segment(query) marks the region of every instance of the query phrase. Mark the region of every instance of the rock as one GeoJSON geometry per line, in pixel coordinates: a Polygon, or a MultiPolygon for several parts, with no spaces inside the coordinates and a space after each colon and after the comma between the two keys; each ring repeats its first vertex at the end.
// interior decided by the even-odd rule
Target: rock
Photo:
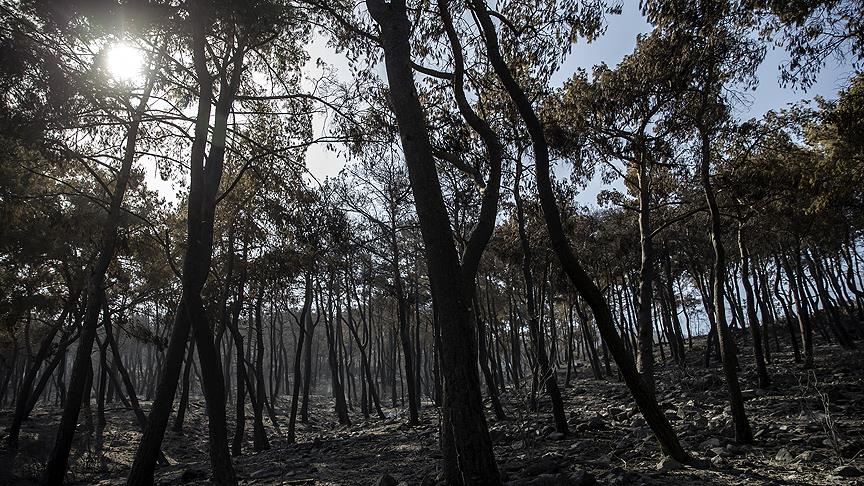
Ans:
{"type": "Polygon", "coordinates": [[[577,427],[577,430],[602,430],[606,428],[606,425],[602,417],[595,415],[584,422],[577,427]]]}
{"type": "Polygon", "coordinates": [[[375,486],[398,486],[398,482],[390,475],[385,473],[385,474],[381,476],[375,484],[375,486]]]}
{"type": "Polygon", "coordinates": [[[634,428],[642,427],[646,425],[646,422],[644,418],[640,416],[638,416],[633,418],[630,422],[630,426],[634,428]]]}
{"type": "Polygon", "coordinates": [[[615,467],[607,473],[605,480],[606,484],[617,485],[625,485],[644,484],[644,479],[637,473],[630,471],[626,471],[619,467],[615,467]]]}
{"type": "Polygon", "coordinates": [[[705,450],[710,449],[721,446],[721,442],[717,437],[712,437],[700,443],[699,448],[705,450]]]}
{"type": "Polygon", "coordinates": [[[282,475],[282,470],[280,466],[269,466],[255,471],[251,473],[249,477],[253,479],[262,479],[282,475]]]}
{"type": "Polygon", "coordinates": [[[544,474],[529,478],[521,478],[505,483],[506,486],[572,486],[568,474],[544,474]]]}
{"type": "Polygon", "coordinates": [[[586,471],[580,470],[569,474],[570,486],[594,486],[597,482],[594,476],[586,471]]]}
{"type": "MultiPolygon", "coordinates": [[[[848,442],[841,447],[841,456],[846,459],[851,459],[859,455],[864,449],[864,441],[855,440],[848,442]]],[[[826,441],[830,446],[830,441],[827,439],[825,439],[825,443],[826,441]]]]}
{"type": "Polygon", "coordinates": [[[789,451],[785,448],[781,448],[777,453],[774,458],[776,462],[784,464],[791,462],[795,459],[794,458],[789,451]]]}
{"type": "Polygon", "coordinates": [[[199,469],[187,469],[181,474],[180,479],[181,483],[186,483],[202,479],[206,479],[208,476],[207,471],[199,469]]]}
{"type": "Polygon", "coordinates": [[[834,469],[832,473],[837,476],[848,478],[854,477],[858,477],[862,475],[861,471],[855,467],[850,465],[845,465],[834,469]]]}
{"type": "Polygon", "coordinates": [[[814,437],[809,437],[806,442],[808,446],[813,447],[824,447],[824,444],[825,438],[820,436],[812,436],[814,437]]]}
{"type": "Polygon", "coordinates": [[[796,462],[812,462],[821,458],[821,454],[813,451],[804,451],[796,456],[794,460],[796,462]]]}
{"type": "Polygon", "coordinates": [[[732,443],[726,445],[726,449],[729,454],[732,455],[741,453],[745,451],[745,449],[746,445],[740,445],[732,443]]]}
{"type": "Polygon", "coordinates": [[[664,457],[656,466],[657,471],[663,473],[682,468],[683,466],[680,462],[675,459],[671,457],[664,457]]]}
{"type": "Polygon", "coordinates": [[[764,396],[766,393],[766,391],[761,389],[746,389],[741,391],[742,399],[746,401],[759,396],[764,396]]]}
{"type": "Polygon", "coordinates": [[[524,471],[527,476],[533,476],[557,473],[561,471],[560,457],[553,454],[546,454],[525,467],[524,471]]]}
{"type": "Polygon", "coordinates": [[[726,464],[726,459],[721,456],[717,455],[712,458],[711,461],[712,464],[717,467],[720,467],[726,464]]]}
{"type": "Polygon", "coordinates": [[[545,437],[550,440],[556,441],[561,440],[565,438],[565,434],[560,432],[551,432],[545,437]]]}
{"type": "Polygon", "coordinates": [[[610,464],[612,460],[610,455],[606,454],[604,454],[595,459],[593,462],[599,465],[606,465],[610,464]]]}
{"type": "MultiPolygon", "coordinates": [[[[732,454],[725,448],[721,447],[716,447],[711,449],[710,448],[710,452],[714,454],[713,455],[722,457],[727,458],[727,457],[731,457],[732,454]]],[[[790,459],[791,461],[791,456],[790,459]]]]}

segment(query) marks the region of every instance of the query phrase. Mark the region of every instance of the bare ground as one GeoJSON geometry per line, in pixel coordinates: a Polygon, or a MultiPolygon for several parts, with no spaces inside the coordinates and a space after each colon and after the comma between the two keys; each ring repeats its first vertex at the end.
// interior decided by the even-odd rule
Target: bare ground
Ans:
{"type": "MultiPolygon", "coordinates": [[[[657,470],[663,458],[647,426],[636,411],[623,384],[592,379],[588,370],[581,367],[564,394],[572,434],[563,439],[552,433],[549,405],[541,400],[539,413],[529,413],[527,392],[509,390],[504,399],[509,418],[500,422],[489,420],[496,456],[505,479],[516,484],[563,484],[566,473],[583,472],[588,475],[572,476],[569,484],[587,484],[592,476],[601,484],[864,484],[864,376],[864,354],[831,346],[817,346],[815,370],[805,371],[794,364],[789,353],[774,353],[774,362],[768,367],[774,383],[767,392],[750,388],[756,383],[748,348],[742,347],[742,386],[745,390],[746,406],[756,439],[754,446],[739,446],[734,443],[720,367],[703,368],[701,350],[694,348],[688,368],[682,370],[670,364],[658,366],[658,399],[695,460],[686,466],[667,464],[669,470],[657,470]]],[[[309,424],[299,424],[297,444],[288,444],[265,417],[272,449],[254,454],[251,442],[251,409],[243,455],[234,460],[241,484],[372,485],[385,474],[408,484],[434,484],[438,471],[438,416],[434,406],[424,405],[421,426],[410,428],[396,409],[387,410],[389,419],[363,421],[357,409],[354,426],[341,427],[336,424],[330,399],[315,396],[309,424]]],[[[112,404],[106,412],[109,424],[102,430],[79,434],[67,480],[69,484],[123,484],[140,435],[131,412],[112,404]]],[[[208,483],[207,432],[202,399],[195,399],[191,404],[184,435],[167,432],[163,448],[172,465],[157,469],[156,484],[201,484],[208,483]]],[[[25,424],[17,454],[0,448],[0,484],[35,484],[48,455],[60,412],[55,408],[38,408],[25,424]]],[[[287,399],[278,402],[280,426],[286,427],[287,399]]],[[[7,428],[12,410],[0,412],[0,429],[7,428]]]]}

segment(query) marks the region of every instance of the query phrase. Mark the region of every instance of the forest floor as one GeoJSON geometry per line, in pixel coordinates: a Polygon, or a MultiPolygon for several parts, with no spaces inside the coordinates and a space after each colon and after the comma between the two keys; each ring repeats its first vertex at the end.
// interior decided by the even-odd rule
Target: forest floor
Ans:
{"type": "MultiPolygon", "coordinates": [[[[657,363],[657,397],[695,461],[692,465],[662,464],[663,457],[651,433],[633,405],[626,387],[618,382],[592,379],[590,369],[582,366],[563,394],[572,433],[564,439],[553,433],[550,405],[541,399],[539,413],[526,414],[528,400],[524,393],[509,392],[504,398],[508,421],[489,420],[497,460],[505,479],[516,485],[559,485],[613,484],[864,484],[864,354],[831,346],[816,346],[816,369],[807,371],[795,365],[789,353],[774,353],[769,370],[774,384],[766,391],[757,390],[749,349],[741,342],[741,380],[747,411],[756,439],[752,447],[734,444],[722,373],[716,362],[706,369],[702,363],[701,345],[694,346],[687,369],[657,363]]],[[[298,424],[298,444],[287,444],[265,418],[272,449],[252,453],[250,410],[244,454],[234,460],[241,484],[358,484],[435,484],[439,459],[436,409],[425,405],[420,426],[408,427],[404,416],[391,409],[386,420],[362,420],[357,410],[353,426],[339,427],[335,420],[330,399],[314,396],[309,424],[298,424]]],[[[68,484],[124,484],[139,436],[132,412],[112,405],[106,412],[109,424],[99,433],[79,433],[68,478],[68,484]]],[[[192,400],[184,435],[167,432],[163,450],[172,465],[157,469],[156,484],[202,484],[208,482],[207,430],[203,399],[192,400]]],[[[25,423],[17,455],[0,448],[0,484],[35,484],[49,452],[61,411],[42,407],[25,423]]],[[[12,411],[0,412],[0,431],[7,427],[12,411]]],[[[288,400],[283,400],[278,417],[285,428],[288,400]]]]}

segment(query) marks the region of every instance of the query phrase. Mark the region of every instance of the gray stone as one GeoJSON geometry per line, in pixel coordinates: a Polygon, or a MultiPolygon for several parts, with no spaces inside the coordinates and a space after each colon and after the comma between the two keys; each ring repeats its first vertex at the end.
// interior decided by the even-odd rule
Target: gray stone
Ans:
{"type": "Polygon", "coordinates": [[[542,474],[534,477],[515,479],[504,484],[507,486],[593,486],[597,481],[589,474],[583,471],[571,474],[562,473],[556,474],[542,474]]]}
{"type": "Polygon", "coordinates": [[[653,437],[653,433],[650,428],[651,427],[643,426],[635,429],[631,432],[632,437],[639,439],[640,438],[653,437]]]}
{"type": "Polygon", "coordinates": [[[281,475],[282,474],[282,470],[280,466],[268,466],[261,469],[257,470],[250,474],[249,478],[255,479],[259,479],[268,478],[281,475]]]}
{"type": "Polygon", "coordinates": [[[675,459],[671,457],[664,457],[656,466],[657,471],[663,473],[668,472],[674,470],[680,469],[684,466],[680,462],[675,459]]]}
{"type": "Polygon", "coordinates": [[[781,448],[776,454],[774,458],[776,462],[785,464],[791,462],[795,459],[794,458],[789,451],[785,448],[781,448]]]}
{"type": "Polygon", "coordinates": [[[716,437],[712,437],[700,443],[699,448],[704,450],[722,446],[721,445],[721,441],[716,437]]]}
{"type": "Polygon", "coordinates": [[[196,469],[188,469],[183,472],[180,477],[180,481],[183,483],[186,483],[202,479],[207,479],[208,475],[207,471],[200,469],[196,469]]]}
{"type": "Polygon", "coordinates": [[[544,455],[531,463],[524,469],[526,476],[535,476],[545,474],[557,473],[561,471],[560,457],[553,455],[544,455]]]}
{"type": "Polygon", "coordinates": [[[809,437],[806,442],[808,446],[813,447],[818,447],[820,448],[825,446],[824,441],[826,440],[824,437],[820,436],[812,436],[814,437],[809,437]]]}
{"type": "Polygon", "coordinates": [[[579,428],[586,430],[602,430],[606,428],[606,425],[602,417],[594,415],[585,422],[580,424],[579,428]]]}
{"type": "Polygon", "coordinates": [[[398,482],[394,478],[388,474],[383,474],[378,480],[375,484],[375,486],[398,486],[398,482]]]}
{"type": "Polygon", "coordinates": [[[813,451],[804,451],[796,456],[794,460],[796,462],[812,462],[821,458],[821,454],[813,451]]]}
{"type": "Polygon", "coordinates": [[[861,471],[855,467],[850,465],[845,465],[837,468],[833,470],[833,474],[837,476],[848,478],[854,477],[858,477],[862,475],[861,471]]]}
{"type": "Polygon", "coordinates": [[[727,458],[727,457],[731,457],[732,454],[725,448],[721,447],[715,447],[710,449],[710,452],[714,454],[713,455],[722,457],[727,458]]]}

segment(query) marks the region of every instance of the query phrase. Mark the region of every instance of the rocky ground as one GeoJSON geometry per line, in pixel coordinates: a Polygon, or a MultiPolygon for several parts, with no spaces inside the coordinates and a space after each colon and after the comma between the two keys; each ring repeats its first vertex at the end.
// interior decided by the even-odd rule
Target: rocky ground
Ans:
{"type": "MultiPolygon", "coordinates": [[[[489,420],[498,463],[506,480],[515,485],[665,484],[864,484],[864,354],[831,346],[817,346],[815,371],[800,370],[788,354],[776,353],[769,369],[774,383],[768,391],[753,390],[756,379],[749,362],[749,349],[742,344],[742,384],[756,443],[751,446],[735,445],[720,367],[701,367],[701,350],[694,348],[688,368],[681,370],[669,364],[658,366],[658,397],[695,461],[684,466],[663,457],[647,426],[633,406],[623,383],[594,380],[584,367],[564,393],[572,434],[562,438],[552,430],[548,404],[541,401],[539,413],[527,413],[527,396],[513,390],[504,397],[509,420],[489,420]]],[[[335,424],[329,401],[317,396],[311,423],[300,425],[297,444],[287,444],[277,431],[270,427],[271,450],[252,454],[251,433],[243,455],[234,461],[242,484],[356,484],[360,485],[435,484],[438,458],[437,414],[432,406],[424,407],[422,426],[409,428],[404,417],[391,410],[388,420],[357,420],[350,428],[335,424]]],[[[123,484],[139,436],[131,412],[113,407],[108,411],[109,425],[100,433],[80,434],[68,479],[71,484],[123,484]]],[[[201,400],[193,402],[185,434],[167,433],[164,451],[172,465],[157,470],[157,484],[202,484],[208,481],[206,421],[201,400]]],[[[35,484],[47,455],[60,414],[57,409],[39,409],[25,426],[18,454],[0,449],[0,484],[35,484]]],[[[0,429],[7,428],[10,412],[0,413],[0,429]]]]}

